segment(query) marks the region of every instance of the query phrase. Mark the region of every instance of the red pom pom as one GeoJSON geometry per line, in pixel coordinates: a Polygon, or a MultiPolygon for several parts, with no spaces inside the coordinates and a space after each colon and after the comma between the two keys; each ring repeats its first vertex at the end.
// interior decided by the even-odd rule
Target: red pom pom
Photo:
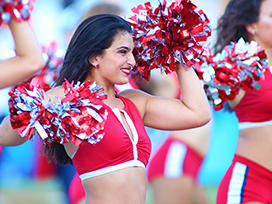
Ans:
{"type": "Polygon", "coordinates": [[[204,90],[205,90],[211,105],[215,107],[215,110],[219,110],[224,107],[224,103],[229,100],[233,100],[239,92],[239,89],[247,90],[249,88],[253,88],[257,89],[260,87],[259,80],[264,78],[264,72],[268,65],[268,60],[264,50],[261,50],[259,44],[253,41],[246,44],[242,37],[238,42],[232,43],[224,48],[222,52],[217,54],[216,55],[209,50],[203,55],[202,54],[201,62],[195,67],[199,77],[204,83],[204,90]]]}
{"type": "Polygon", "coordinates": [[[106,97],[101,86],[96,86],[96,84],[89,81],[82,84],[74,86],[67,81],[62,84],[66,95],[63,99],[58,99],[60,102],[53,103],[45,101],[45,91],[32,85],[29,82],[25,84],[21,84],[9,93],[11,97],[9,101],[10,117],[12,127],[23,137],[29,136],[30,140],[34,134],[38,133],[45,143],[49,144],[54,141],[62,144],[72,142],[76,145],[79,145],[83,142],[88,142],[92,144],[99,142],[103,138],[104,132],[104,126],[107,116],[107,110],[102,101],[106,97]]]}
{"type": "Polygon", "coordinates": [[[202,10],[198,10],[194,4],[189,0],[182,0],[171,3],[167,8],[166,1],[164,0],[163,3],[159,3],[158,8],[153,9],[148,1],[144,6],[140,5],[132,9],[132,11],[137,14],[130,18],[130,23],[133,27],[133,36],[135,43],[135,48],[136,66],[138,70],[142,75],[142,77],[148,80],[150,76],[150,71],[155,68],[160,68],[162,72],[168,74],[174,71],[176,62],[182,63],[191,66],[196,63],[198,57],[202,54],[203,50],[202,46],[200,42],[205,41],[211,34],[211,29],[208,25],[209,21],[208,19],[202,10]]]}

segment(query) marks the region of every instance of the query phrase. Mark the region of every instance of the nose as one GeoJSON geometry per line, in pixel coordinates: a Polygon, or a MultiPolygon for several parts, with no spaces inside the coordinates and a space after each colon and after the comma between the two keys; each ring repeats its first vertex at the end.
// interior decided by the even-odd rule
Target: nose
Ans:
{"type": "Polygon", "coordinates": [[[134,53],[130,53],[128,57],[127,55],[127,62],[130,66],[134,67],[136,63],[135,58],[133,54],[134,53]]]}

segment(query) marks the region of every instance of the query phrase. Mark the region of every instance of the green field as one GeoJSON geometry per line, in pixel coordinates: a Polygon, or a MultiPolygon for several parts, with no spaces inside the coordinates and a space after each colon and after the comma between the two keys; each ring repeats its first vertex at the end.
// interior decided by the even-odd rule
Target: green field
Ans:
{"type": "MultiPolygon", "coordinates": [[[[20,181],[16,183],[8,184],[0,184],[0,203],[3,204],[68,204],[66,195],[63,191],[62,187],[56,179],[51,179],[53,180],[42,181],[30,180],[20,181]]],[[[210,201],[210,204],[215,204],[215,201],[217,188],[216,186],[212,187],[206,187],[204,188],[210,201]]],[[[152,189],[148,188],[147,195],[147,200],[146,204],[152,204],[152,195],[151,190],[152,189]]]]}

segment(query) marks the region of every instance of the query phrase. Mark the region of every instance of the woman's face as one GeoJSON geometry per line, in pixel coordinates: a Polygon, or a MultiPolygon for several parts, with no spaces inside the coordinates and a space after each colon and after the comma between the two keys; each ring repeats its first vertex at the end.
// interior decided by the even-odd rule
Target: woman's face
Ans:
{"type": "Polygon", "coordinates": [[[102,56],[98,57],[98,62],[99,66],[98,70],[99,74],[97,77],[101,80],[102,80],[102,83],[119,84],[123,84],[128,83],[128,77],[130,73],[130,71],[135,65],[135,61],[134,57],[132,53],[134,46],[133,40],[131,34],[127,32],[120,32],[114,39],[114,40],[111,46],[105,50],[105,52],[102,56]]]}
{"type": "Polygon", "coordinates": [[[256,40],[260,45],[263,49],[272,49],[272,0],[263,0],[263,2],[261,4],[259,18],[258,22],[254,23],[253,26],[255,26],[256,32],[255,36],[254,34],[252,40],[256,40]]]}

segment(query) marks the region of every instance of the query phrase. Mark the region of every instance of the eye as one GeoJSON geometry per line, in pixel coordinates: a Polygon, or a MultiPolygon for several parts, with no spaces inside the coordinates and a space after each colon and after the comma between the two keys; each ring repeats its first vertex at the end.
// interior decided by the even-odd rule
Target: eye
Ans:
{"type": "Polygon", "coordinates": [[[121,49],[123,50],[119,50],[118,53],[125,54],[128,52],[126,49],[121,49]]]}

